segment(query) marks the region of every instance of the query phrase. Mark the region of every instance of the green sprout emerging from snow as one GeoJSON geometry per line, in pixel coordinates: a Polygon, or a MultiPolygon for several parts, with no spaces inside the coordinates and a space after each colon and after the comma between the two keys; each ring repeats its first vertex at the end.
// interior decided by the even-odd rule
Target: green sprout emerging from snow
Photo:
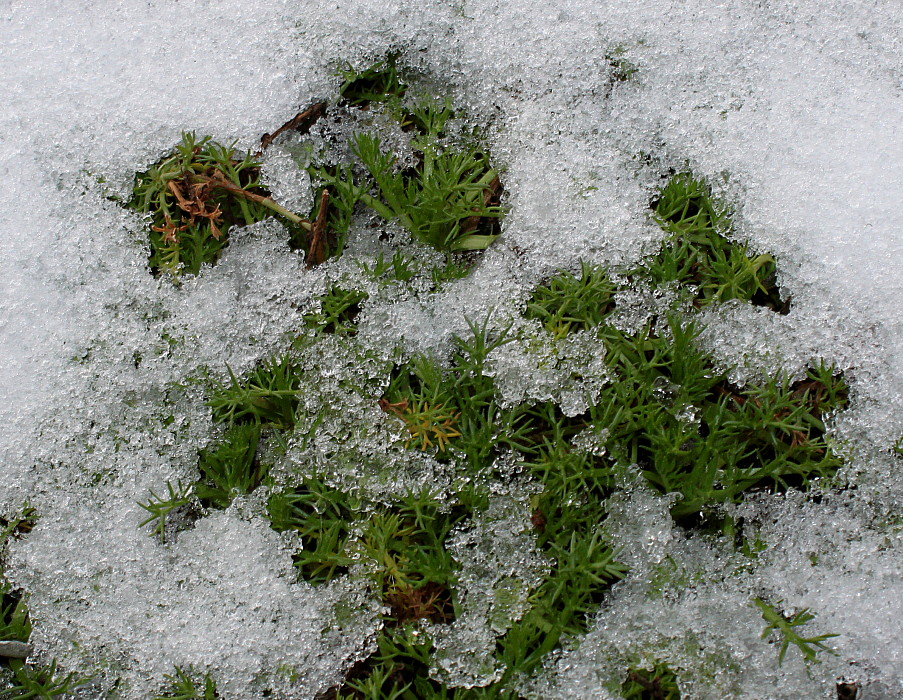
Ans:
{"type": "MultiPolygon", "coordinates": [[[[766,639],[775,631],[780,637],[780,648],[778,658],[779,664],[783,664],[788,648],[792,643],[801,653],[806,663],[819,663],[817,656],[820,652],[836,653],[823,642],[839,635],[835,634],[825,634],[808,637],[803,636],[796,630],[816,618],[806,607],[789,616],[786,615],[759,598],[754,598],[753,602],[761,610],[763,618],[767,624],[761,635],[762,639],[766,639]]],[[[782,601],[777,601],[778,607],[782,601]]]]}

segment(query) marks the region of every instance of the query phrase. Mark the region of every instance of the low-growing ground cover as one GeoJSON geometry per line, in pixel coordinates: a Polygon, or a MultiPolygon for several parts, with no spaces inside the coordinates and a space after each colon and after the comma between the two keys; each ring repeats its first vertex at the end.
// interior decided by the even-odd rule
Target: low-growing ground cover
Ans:
{"type": "MultiPolygon", "coordinates": [[[[167,557],[206,525],[228,516],[264,524],[295,565],[278,576],[324,600],[340,589],[362,592],[334,606],[335,630],[361,610],[375,611],[355,653],[343,657],[341,673],[318,685],[321,698],[544,697],[541,685],[599,632],[601,618],[642,575],[642,566],[615,533],[622,500],[642,497],[662,507],[661,519],[679,538],[717,548],[739,564],[716,569],[726,578],[753,570],[767,548],[744,506],[769,493],[819,500],[847,464],[844,446],[835,441],[831,422],[854,402],[845,372],[814,355],[808,365],[762,374],[739,372],[705,345],[706,322],[721,310],[758,307],[762,314],[787,314],[791,302],[777,286],[781,258],[746,246],[708,184],[683,165],[661,170],[647,217],[662,228],[662,243],[639,261],[607,266],[577,258],[565,270],[546,269],[521,299],[498,299],[504,311],[470,315],[441,342],[419,344],[402,335],[392,347],[372,330],[406,305],[455,306],[478,278],[484,253],[503,245],[506,171],[491,158],[479,132],[444,100],[417,96],[393,56],[367,69],[346,71],[334,102],[314,104],[262,139],[256,155],[188,133],[174,151],[137,175],[129,206],[146,214],[149,269],[171,300],[214,287],[216,265],[242,265],[232,251],[262,230],[280,232],[307,270],[296,279],[316,292],[297,305],[277,352],[250,350],[251,361],[200,364],[158,394],[180,408],[161,423],[201,422],[203,436],[176,477],[142,485],[142,518],[132,518],[152,550],[167,557]],[[308,210],[291,211],[261,182],[266,150],[282,148],[309,184],[308,210]],[[535,391],[513,396],[505,370],[514,355],[583,392],[577,402],[535,391]],[[571,361],[583,351],[596,363],[571,361]]],[[[692,663],[694,640],[682,656],[647,632],[599,682],[615,697],[675,699],[710,671],[712,687],[738,669],[692,663]]],[[[762,648],[773,652],[774,664],[815,668],[831,651],[835,633],[818,626],[818,607],[787,606],[770,590],[736,584],[736,613],[757,616],[762,648]]],[[[83,693],[115,691],[121,669],[105,660],[92,681],[56,668],[9,661],[10,692],[54,696],[83,683],[83,693]]],[[[155,675],[159,697],[226,697],[234,675],[210,658],[155,675]]],[[[672,600],[696,574],[660,561],[645,597],[672,600]]],[[[27,590],[4,593],[3,622],[11,641],[27,642],[27,590]]],[[[285,692],[304,672],[288,663],[246,681],[264,696],[285,692]]],[[[162,335],[159,356],[134,352],[134,367],[161,362],[191,340],[162,335]]],[[[635,80],[638,69],[614,49],[608,59],[611,85],[635,80]]],[[[538,255],[512,246],[509,256],[529,260],[538,255]]],[[[120,474],[91,473],[98,484],[120,474]]]]}
{"type": "MultiPolygon", "coordinates": [[[[469,321],[469,334],[455,338],[448,357],[419,353],[387,366],[382,395],[370,399],[394,428],[394,450],[419,452],[449,466],[459,485],[451,492],[411,491],[378,498],[340,485],[334,472],[275,476],[274,467],[292,446],[311,442],[327,419],[306,409],[312,374],[305,358],[315,344],[340,341],[355,352],[357,318],[370,295],[362,289],[333,285],[301,320],[301,331],[287,354],[262,360],[252,372],[206,381],[211,418],[223,428],[219,440],[198,452],[197,482],[167,482],[140,504],[150,515],[142,524],[164,544],[209,512],[263,488],[269,494],[265,513],[274,529],[300,538],[294,561],[300,578],[318,587],[345,576],[362,581],[383,607],[381,627],[372,655],[349,668],[343,684],[323,692],[322,698],[419,698],[522,697],[517,682],[538,670],[551,652],[578,641],[608,590],[629,571],[604,534],[609,502],[633,470],[660,494],[672,496],[673,521],[703,536],[729,534],[744,553],[750,546],[721,506],[740,502],[749,491],[797,489],[832,476],[842,463],[827,435],[823,418],[845,408],[848,392],[841,373],[815,359],[801,380],[779,375],[740,387],[697,346],[699,309],[735,300],[786,313],[789,305],[775,285],[775,258],[731,241],[731,215],[690,172],[669,176],[652,201],[650,214],[666,234],[659,250],[638,266],[614,271],[582,262],[578,272],[560,271],[535,288],[523,311],[523,320],[538,323],[546,343],[561,344],[579,333],[603,348],[608,376],[586,412],[566,416],[555,401],[507,403],[497,393],[489,358],[501,347],[534,343],[524,322],[497,330],[488,319],[469,321]],[[441,664],[441,638],[474,603],[461,583],[467,565],[451,543],[473,531],[496,497],[492,484],[510,478],[499,466],[513,464],[532,486],[520,499],[526,535],[542,561],[539,578],[497,580],[487,612],[495,644],[482,662],[488,670],[478,681],[459,685],[441,664]],[[616,323],[619,295],[639,287],[671,293],[671,302],[631,328],[616,323]]],[[[311,265],[343,254],[350,229],[369,211],[404,228],[416,242],[447,252],[446,268],[433,267],[427,293],[469,271],[460,251],[486,249],[498,236],[500,177],[472,141],[462,152],[441,144],[452,110],[436,100],[403,101],[407,88],[389,59],[360,73],[346,73],[339,104],[386,114],[407,134],[415,157],[403,166],[376,136],[362,130],[348,138],[349,163],[305,166],[319,195],[305,219],[282,208],[258,184],[258,163],[210,140],[186,135],[174,154],[138,176],[130,206],[152,213],[150,269],[177,278],[218,262],[230,226],[279,215],[311,265]]],[[[754,598],[767,623],[762,638],[777,630],[783,637],[779,663],[794,643],[808,663],[816,663],[829,635],[805,638],[793,631],[813,618],[807,610],[785,617],[763,599],[754,598]]],[[[651,668],[625,668],[617,687],[625,698],[678,698],[678,673],[662,661],[651,668]]],[[[426,274],[400,250],[357,264],[377,284],[410,285],[426,274]]],[[[216,697],[214,680],[176,667],[166,697],[216,697]]],[[[306,133],[329,110],[321,104],[303,112],[261,142],[265,148],[287,131],[306,133]]]]}

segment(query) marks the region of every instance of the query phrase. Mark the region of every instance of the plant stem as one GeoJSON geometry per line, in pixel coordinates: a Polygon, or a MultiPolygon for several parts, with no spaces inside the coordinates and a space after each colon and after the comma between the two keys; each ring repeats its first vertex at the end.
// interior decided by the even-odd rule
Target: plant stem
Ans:
{"type": "Polygon", "coordinates": [[[312,230],[312,223],[281,206],[271,199],[248,191],[221,176],[191,175],[192,182],[199,183],[208,183],[214,186],[257,203],[273,211],[283,217],[304,228],[308,231],[312,230]]]}

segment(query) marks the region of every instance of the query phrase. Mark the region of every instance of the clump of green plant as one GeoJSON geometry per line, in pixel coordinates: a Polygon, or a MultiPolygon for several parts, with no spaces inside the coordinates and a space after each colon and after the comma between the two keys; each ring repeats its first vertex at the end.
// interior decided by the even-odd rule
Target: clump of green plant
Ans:
{"type": "Polygon", "coordinates": [[[321,297],[320,311],[303,315],[304,322],[307,327],[321,332],[339,335],[352,335],[357,332],[355,320],[360,310],[360,304],[369,297],[366,293],[354,290],[348,290],[338,287],[334,287],[321,297]]]}
{"type": "Polygon", "coordinates": [[[0,580],[0,640],[27,643],[31,632],[31,625],[25,600],[13,593],[9,585],[4,580],[0,580]]]}
{"type": "Polygon", "coordinates": [[[250,493],[260,485],[268,473],[268,467],[258,459],[258,447],[261,431],[260,424],[235,424],[226,431],[220,444],[213,450],[200,449],[198,466],[201,473],[201,478],[194,487],[195,496],[205,505],[222,509],[227,508],[236,496],[250,493]]]}
{"type": "Polygon", "coordinates": [[[25,599],[14,593],[3,577],[3,572],[0,568],[0,698],[12,700],[24,700],[28,698],[52,698],[67,695],[90,680],[75,673],[63,674],[58,672],[56,659],[48,666],[35,666],[26,662],[31,649],[28,643],[32,628],[25,599]]]}
{"type": "Polygon", "coordinates": [[[659,253],[647,262],[640,274],[649,274],[656,284],[677,283],[686,289],[692,288],[694,303],[699,306],[736,299],[784,312],[788,309],[788,302],[781,299],[775,283],[776,264],[772,255],[765,253],[750,257],[745,245],[731,242],[726,236],[730,233],[731,221],[728,211],[714,200],[708,186],[688,173],[678,173],[661,189],[653,204],[654,218],[664,230],[671,234],[664,242],[659,253]]]}
{"type": "Polygon", "coordinates": [[[215,682],[207,672],[204,676],[202,681],[195,681],[188,673],[177,667],[174,675],[164,674],[169,687],[163,694],[155,696],[154,700],[215,700],[220,697],[217,691],[215,682]]]}
{"type": "Polygon", "coordinates": [[[363,503],[361,499],[328,486],[318,479],[310,478],[301,486],[276,493],[268,500],[268,513],[271,525],[277,531],[293,531],[299,534],[304,548],[294,556],[295,564],[303,578],[314,585],[321,585],[348,571],[354,560],[350,555],[349,544],[352,534],[352,526],[361,516],[363,503]]]}
{"type": "Polygon", "coordinates": [[[305,547],[295,555],[295,562],[304,579],[318,586],[347,571],[356,562],[362,562],[375,591],[390,610],[390,617],[395,625],[418,619],[446,619],[451,615],[450,598],[453,565],[450,556],[444,549],[444,542],[451,529],[468,511],[460,509],[440,511],[432,494],[412,494],[389,506],[365,502],[359,497],[330,488],[318,479],[307,479],[302,486],[275,494],[269,500],[268,509],[272,527],[278,531],[294,531],[300,535],[305,547]]]}
{"type": "MultiPolygon", "coordinates": [[[[528,597],[529,609],[498,641],[498,657],[506,669],[498,687],[505,688],[515,676],[532,673],[547,654],[560,646],[564,640],[576,638],[586,632],[589,616],[597,609],[610,586],[625,575],[627,569],[616,561],[615,553],[603,538],[601,526],[607,516],[605,501],[611,492],[612,473],[608,467],[595,464],[590,456],[573,450],[568,443],[572,427],[551,402],[527,409],[518,433],[522,463],[542,487],[542,492],[531,498],[531,521],[536,534],[537,545],[551,558],[552,566],[544,581],[528,597]]],[[[504,692],[500,697],[518,697],[504,692]]]]}
{"type": "Polygon", "coordinates": [[[359,268],[372,279],[382,284],[387,284],[393,282],[407,282],[415,276],[416,272],[412,259],[397,249],[391,259],[387,260],[381,251],[372,266],[365,263],[359,263],[359,268]]]}
{"type": "Polygon", "coordinates": [[[372,102],[386,102],[392,100],[397,100],[404,96],[407,86],[401,78],[397,66],[398,54],[392,54],[359,72],[348,66],[339,71],[343,81],[339,91],[342,99],[354,106],[365,107],[372,102]]]}
{"type": "MultiPolygon", "coordinates": [[[[760,598],[754,598],[753,602],[761,610],[763,618],[767,624],[760,638],[767,639],[774,631],[779,635],[781,642],[778,659],[780,664],[782,664],[790,645],[795,645],[802,655],[806,664],[821,662],[816,656],[823,651],[833,654],[837,653],[824,643],[828,639],[838,636],[837,634],[825,634],[809,637],[804,637],[799,634],[796,628],[803,626],[814,619],[815,615],[809,612],[808,608],[803,609],[788,617],[760,598]]],[[[776,606],[780,605],[782,601],[777,601],[776,606]]]]}
{"type": "Polygon", "coordinates": [[[64,675],[58,671],[56,659],[52,661],[48,667],[36,667],[26,663],[19,659],[13,659],[8,663],[11,674],[8,685],[0,697],[11,700],[26,700],[32,698],[51,698],[68,696],[90,680],[75,673],[69,673],[64,675]]]}
{"type": "Polygon", "coordinates": [[[327,487],[318,479],[308,479],[301,486],[273,495],[267,505],[272,525],[278,531],[292,530],[300,535],[304,548],[295,555],[295,563],[304,579],[318,586],[356,567],[357,574],[364,576],[385,606],[384,625],[379,637],[377,653],[350,671],[343,686],[324,696],[338,698],[431,697],[440,685],[428,677],[431,644],[427,636],[417,636],[412,625],[420,619],[445,624],[455,617],[454,599],[455,563],[443,545],[451,530],[471,512],[472,503],[442,510],[433,493],[410,494],[389,505],[364,502],[361,498],[327,487]]]}
{"type": "Polygon", "coordinates": [[[581,262],[580,277],[564,272],[555,276],[547,284],[537,287],[525,311],[526,317],[540,320],[548,332],[554,336],[560,338],[575,330],[586,330],[601,325],[615,306],[614,297],[617,287],[610,279],[605,269],[585,262],[581,262]]]}
{"type": "Polygon", "coordinates": [[[209,508],[226,509],[237,496],[251,494],[268,476],[269,466],[259,460],[258,447],[261,435],[261,425],[253,423],[238,423],[230,426],[217,446],[211,449],[199,449],[198,467],[201,478],[189,484],[167,482],[167,496],[159,496],[153,490],[147,503],[139,502],[140,506],[150,514],[139,526],[155,523],[151,534],[160,537],[161,543],[165,544],[168,519],[173,513],[194,503],[209,508]]]}
{"type": "Polygon", "coordinates": [[[9,537],[30,532],[37,520],[37,511],[26,502],[10,519],[0,518],[0,551],[9,537]]]}
{"type": "Polygon", "coordinates": [[[228,241],[229,229],[234,225],[249,225],[270,216],[279,216],[291,226],[311,230],[312,224],[277,204],[259,184],[259,164],[249,154],[239,158],[232,146],[224,146],[212,140],[209,136],[198,139],[193,133],[185,132],[174,151],[137,176],[128,206],[137,211],[152,214],[149,239],[151,250],[149,261],[153,273],[198,274],[203,264],[215,264],[228,241]]]}
{"type": "Polygon", "coordinates": [[[637,668],[629,671],[625,680],[621,686],[621,694],[624,700],[680,700],[681,696],[675,675],[665,663],[659,663],[654,665],[652,669],[637,668]]]}
{"type": "Polygon", "coordinates": [[[776,377],[760,386],[734,387],[692,343],[699,330],[692,324],[683,325],[672,317],[668,337],[653,332],[648,325],[643,332],[632,336],[609,329],[606,336],[612,339],[608,362],[618,371],[619,380],[604,387],[599,401],[589,411],[587,424],[608,430],[606,444],[613,458],[628,464],[638,464],[649,483],[665,493],[678,492],[683,496],[671,509],[677,519],[694,514],[719,503],[737,501],[746,490],[758,486],[784,489],[807,484],[813,478],[830,476],[841,464],[826,440],[822,416],[845,406],[847,392],[842,377],[834,375],[833,368],[820,365],[809,370],[804,381],[792,384],[786,377],[776,377]]]}
{"type": "MultiPolygon", "coordinates": [[[[573,419],[562,437],[568,439],[584,428],[602,435],[606,457],[599,460],[612,475],[615,465],[639,464],[648,482],[665,493],[678,492],[684,497],[673,506],[672,513],[678,520],[693,517],[719,503],[739,500],[744,492],[755,487],[785,488],[805,485],[814,478],[830,476],[841,464],[825,437],[823,417],[846,406],[847,388],[842,376],[821,363],[809,369],[805,379],[794,383],[779,375],[762,384],[739,389],[694,344],[700,328],[673,315],[659,331],[654,320],[635,333],[619,330],[604,323],[614,307],[616,287],[602,269],[583,266],[580,278],[568,273],[560,274],[536,290],[525,314],[542,320],[547,331],[560,338],[577,329],[593,329],[607,348],[606,362],[617,377],[603,387],[599,397],[586,415],[573,419]]],[[[547,425],[553,424],[555,410],[548,408],[542,421],[535,414],[530,420],[547,425]]]]}
{"type": "Polygon", "coordinates": [[[501,682],[486,690],[487,697],[509,697],[502,689],[518,674],[533,671],[544,656],[566,639],[586,631],[585,622],[611,584],[623,576],[626,569],[615,561],[613,550],[604,542],[599,528],[606,516],[604,501],[610,493],[611,469],[597,466],[566,444],[573,428],[549,402],[538,407],[501,408],[496,402],[493,381],[483,372],[486,359],[492,351],[515,338],[506,330],[491,334],[487,322],[481,325],[471,323],[469,338],[457,338],[450,367],[443,369],[434,358],[419,356],[395,375],[381,406],[405,420],[412,438],[406,444],[411,449],[434,449],[438,456],[458,460],[468,474],[486,473],[502,451],[516,451],[544,490],[533,500],[533,521],[539,546],[552,558],[553,568],[545,582],[529,595],[530,608],[499,641],[499,659],[507,668],[501,682]],[[434,407],[431,414],[419,408],[424,405],[434,407]]]}
{"type": "Polygon", "coordinates": [[[490,166],[488,158],[476,145],[457,151],[437,144],[438,137],[451,113],[447,107],[438,108],[430,105],[421,108],[416,112],[429,130],[414,143],[422,154],[422,164],[412,172],[395,171],[395,156],[384,153],[379,138],[365,134],[357,134],[353,148],[376,184],[376,196],[362,192],[359,200],[388,220],[396,220],[418,240],[439,250],[456,251],[485,249],[497,236],[491,224],[502,217],[502,208],[495,203],[500,187],[497,172],[490,166]],[[490,232],[481,233],[481,227],[490,232]]]}
{"type": "Polygon", "coordinates": [[[295,426],[295,412],[298,402],[297,397],[301,387],[301,374],[292,357],[286,356],[278,359],[274,358],[266,360],[241,381],[235,375],[229,367],[229,382],[218,384],[208,402],[215,421],[228,423],[251,423],[270,428],[290,430],[295,426]]]}
{"type": "Polygon", "coordinates": [[[441,142],[445,127],[452,114],[447,104],[425,101],[414,107],[406,117],[417,133],[411,142],[419,156],[419,163],[414,167],[401,170],[396,167],[396,156],[384,151],[379,137],[364,133],[356,133],[350,145],[367,172],[368,178],[358,183],[349,165],[317,170],[316,174],[331,193],[332,227],[340,232],[346,230],[355,206],[360,203],[371,209],[388,221],[397,221],[421,243],[449,252],[486,249],[498,235],[498,222],[504,212],[498,203],[501,187],[497,172],[493,169],[485,152],[475,144],[453,148],[441,142]]]}
{"type": "Polygon", "coordinates": [[[258,452],[262,431],[291,430],[294,426],[301,378],[297,367],[289,356],[266,360],[241,381],[229,370],[230,382],[218,384],[208,402],[215,421],[228,424],[220,443],[212,449],[200,449],[198,455],[199,480],[189,484],[166,482],[167,495],[161,496],[151,490],[149,501],[138,504],[150,514],[138,527],[154,523],[151,533],[165,543],[168,518],[176,511],[196,503],[202,506],[223,509],[228,508],[236,496],[250,494],[266,479],[270,467],[259,459],[258,452]]]}
{"type": "Polygon", "coordinates": [[[442,368],[435,357],[419,355],[395,372],[380,405],[384,410],[397,416],[404,422],[409,434],[406,446],[426,451],[433,449],[440,458],[455,458],[471,474],[485,472],[503,449],[514,447],[521,438],[517,411],[501,409],[496,399],[493,379],[484,372],[486,359],[493,350],[516,339],[506,329],[499,333],[491,333],[488,319],[481,325],[468,321],[471,333],[468,338],[456,337],[449,369],[442,368]]]}

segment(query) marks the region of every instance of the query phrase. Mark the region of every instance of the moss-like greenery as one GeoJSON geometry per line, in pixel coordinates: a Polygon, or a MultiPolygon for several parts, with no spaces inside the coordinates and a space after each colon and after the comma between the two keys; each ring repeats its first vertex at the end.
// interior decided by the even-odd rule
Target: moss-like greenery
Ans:
{"type": "Polygon", "coordinates": [[[666,664],[657,664],[651,669],[631,669],[621,687],[621,693],[624,700],[680,700],[681,697],[674,674],[666,664]]]}
{"type": "Polygon", "coordinates": [[[202,681],[193,679],[192,675],[177,667],[172,675],[164,674],[165,678],[169,687],[163,694],[155,696],[154,700],[215,700],[220,697],[217,691],[215,683],[209,674],[205,674],[202,681]]]}
{"type": "Polygon", "coordinates": [[[692,295],[694,303],[699,306],[736,299],[784,312],[789,308],[789,300],[782,300],[775,284],[776,262],[773,256],[765,253],[750,257],[746,246],[730,241],[731,221],[729,212],[713,198],[707,184],[687,172],[674,175],[653,200],[654,218],[669,235],[658,254],[648,261],[640,274],[648,274],[656,284],[676,283],[692,295]]]}
{"type": "Polygon", "coordinates": [[[600,279],[601,271],[585,271],[579,280],[567,273],[552,281],[527,308],[527,313],[545,320],[547,328],[556,336],[577,328],[594,328],[607,349],[607,363],[617,378],[603,387],[599,398],[587,413],[562,428],[567,436],[588,428],[604,437],[601,446],[607,454],[601,464],[638,464],[649,483],[665,493],[678,492],[682,497],[672,508],[672,514],[680,520],[721,503],[738,500],[744,492],[754,487],[783,488],[805,485],[815,478],[830,476],[842,464],[825,438],[824,416],[846,406],[847,389],[842,376],[823,364],[814,365],[800,382],[779,375],[764,383],[738,388],[693,344],[699,328],[672,315],[661,332],[651,322],[634,334],[605,325],[593,326],[590,320],[603,319],[611,307],[612,289],[600,279]],[[579,299],[590,298],[595,319],[579,313],[579,299]],[[570,310],[561,311],[555,297],[569,300],[570,310]]]}
{"type": "Polygon", "coordinates": [[[342,335],[353,335],[356,331],[355,320],[360,310],[360,304],[366,300],[368,295],[362,292],[334,287],[321,297],[320,310],[314,313],[305,314],[303,318],[307,327],[318,332],[342,335]]]}
{"type": "Polygon", "coordinates": [[[274,358],[265,361],[245,378],[240,381],[229,368],[230,381],[217,386],[208,403],[212,410],[215,421],[226,423],[249,423],[279,429],[291,429],[295,422],[295,411],[300,384],[299,369],[294,359],[286,355],[278,359],[274,358]]]}
{"type": "MultiPolygon", "coordinates": [[[[814,619],[815,615],[810,612],[808,608],[800,610],[790,615],[786,615],[760,598],[754,598],[753,602],[760,609],[763,618],[767,624],[761,635],[762,639],[767,639],[775,632],[780,638],[780,647],[778,655],[778,664],[782,664],[791,643],[800,651],[806,664],[821,662],[817,655],[822,652],[836,653],[824,643],[829,639],[839,635],[833,634],[825,634],[808,637],[803,637],[797,628],[801,627],[814,619]]],[[[777,601],[776,605],[780,607],[781,601],[777,601]]]]}
{"type": "Polygon", "coordinates": [[[398,54],[392,54],[360,71],[356,71],[348,65],[339,72],[343,82],[339,92],[343,100],[352,105],[360,107],[366,107],[372,102],[383,102],[400,100],[407,90],[407,86],[401,77],[397,66],[398,54]]]}
{"type": "MultiPolygon", "coordinates": [[[[548,333],[543,341],[555,346],[578,331],[599,341],[610,376],[582,415],[568,417],[554,401],[528,401],[514,407],[500,401],[489,366],[491,355],[507,344],[525,341],[513,328],[493,329],[489,318],[453,340],[446,356],[417,355],[386,370],[383,396],[366,394],[398,429],[380,448],[422,452],[456,477],[454,490],[441,495],[428,491],[374,497],[337,488],[331,474],[296,474],[279,484],[259,456],[288,444],[283,438],[305,424],[305,446],[323,416],[299,416],[299,392],[309,389],[311,373],[299,348],[212,387],[208,405],[224,432],[217,443],[199,452],[197,482],[172,485],[143,505],[162,540],[170,514],[185,507],[227,508],[237,496],[268,486],[267,514],[275,531],[296,533],[304,545],[294,556],[299,578],[319,587],[345,575],[364,582],[385,609],[376,654],[349,671],[344,683],[323,696],[338,698],[518,698],[516,683],[536,672],[551,651],[580,638],[609,588],[628,573],[603,535],[608,502],[626,473],[637,470],[661,494],[677,494],[670,511],[679,526],[737,534],[719,506],[741,501],[750,490],[804,488],[816,479],[831,477],[841,463],[826,434],[825,417],[845,407],[848,393],[842,373],[815,360],[801,379],[780,374],[739,388],[697,345],[699,308],[732,300],[788,310],[775,285],[776,261],[767,253],[754,256],[731,239],[730,217],[703,182],[684,172],[673,177],[653,199],[653,217],[668,234],[658,252],[633,269],[614,271],[582,262],[578,272],[562,271],[534,289],[523,313],[548,333]],[[548,559],[548,574],[525,595],[524,611],[497,633],[495,656],[502,678],[482,688],[448,688],[430,675],[434,649],[428,630],[452,622],[461,611],[457,563],[447,547],[450,536],[486,510],[492,497],[490,484],[510,479],[511,466],[536,488],[527,496],[534,544],[548,559]],[[640,328],[616,323],[619,295],[636,286],[675,290],[673,305],[652,310],[640,328]]],[[[243,214],[253,203],[262,217],[273,212],[297,226],[310,265],[342,253],[354,219],[364,209],[404,227],[416,242],[446,252],[446,266],[432,270],[434,288],[466,274],[474,252],[486,248],[499,235],[501,185],[486,153],[475,141],[452,147],[446,137],[453,114],[446,103],[407,101],[409,88],[392,57],[362,72],[345,71],[340,95],[345,109],[381,110],[410,135],[414,161],[402,167],[373,133],[358,133],[349,141],[354,162],[308,166],[320,193],[309,221],[294,221],[264,201],[237,192],[255,192],[254,162],[238,163],[225,148],[208,157],[209,141],[188,145],[140,179],[146,212],[156,201],[160,242],[182,244],[177,234],[202,227],[214,241],[227,205],[243,214]],[[206,186],[224,179],[209,169],[228,165],[236,172],[230,186],[206,186]],[[182,206],[194,189],[195,205],[182,206]]],[[[357,347],[356,317],[367,294],[333,285],[321,297],[318,309],[303,316],[297,345],[328,341],[357,347]]],[[[661,663],[650,669],[630,668],[620,690],[625,698],[679,699],[675,673],[661,663]]],[[[378,285],[405,285],[420,273],[415,261],[400,250],[359,267],[378,285]]],[[[792,629],[808,621],[807,612],[786,620],[758,600],[770,632],[784,635],[780,660],[792,642],[811,662],[826,637],[802,638],[792,629]]],[[[201,686],[177,668],[169,697],[206,698],[216,693],[208,677],[201,686]]],[[[281,129],[308,127],[326,107],[300,115],[281,129]]],[[[634,69],[611,57],[614,79],[629,80],[634,69]]]]}
{"type": "Polygon", "coordinates": [[[166,272],[176,276],[183,274],[198,274],[203,264],[215,264],[228,242],[229,229],[234,225],[248,225],[277,214],[292,225],[312,228],[309,223],[278,205],[259,184],[260,164],[249,155],[239,157],[232,146],[224,146],[212,140],[209,136],[199,139],[192,133],[186,132],[172,153],[137,175],[129,207],[152,216],[149,235],[151,253],[149,259],[150,269],[156,274],[166,272]]]}
{"type": "Polygon", "coordinates": [[[379,138],[364,132],[356,134],[350,144],[352,151],[366,171],[366,177],[356,176],[351,164],[321,169],[315,173],[327,188],[331,208],[329,229],[337,240],[343,240],[355,207],[359,204],[367,207],[388,221],[397,221],[419,242],[445,251],[483,250],[498,236],[498,222],[504,213],[498,202],[501,189],[498,173],[491,167],[487,154],[476,144],[452,148],[441,142],[447,124],[453,115],[447,104],[424,101],[405,114],[416,135],[411,142],[419,160],[413,168],[398,169],[395,155],[385,151],[379,138]]]}

